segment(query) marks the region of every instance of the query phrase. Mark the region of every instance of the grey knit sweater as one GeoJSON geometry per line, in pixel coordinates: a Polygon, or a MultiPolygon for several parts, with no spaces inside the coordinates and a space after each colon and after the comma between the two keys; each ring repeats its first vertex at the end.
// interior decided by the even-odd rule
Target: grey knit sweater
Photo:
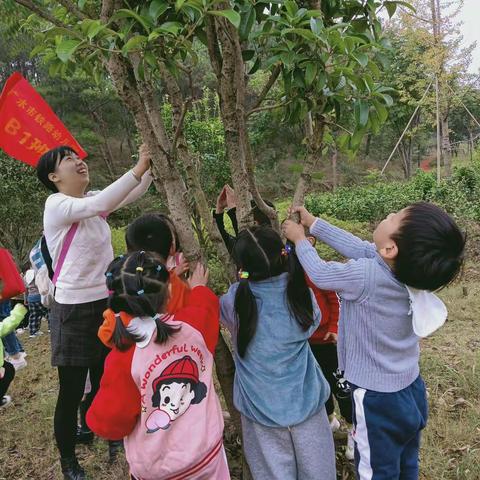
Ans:
{"type": "Polygon", "coordinates": [[[352,384],[370,390],[382,392],[396,392],[410,385],[419,376],[419,339],[413,330],[409,295],[405,285],[396,280],[390,268],[377,253],[374,244],[364,241],[345,231],[336,227],[321,219],[317,219],[310,230],[314,236],[351,260],[345,263],[323,261],[315,250],[307,240],[300,241],[296,247],[298,257],[304,269],[315,285],[322,289],[336,291],[342,299],[338,338],[339,367],[345,371],[345,378],[352,384]]]}

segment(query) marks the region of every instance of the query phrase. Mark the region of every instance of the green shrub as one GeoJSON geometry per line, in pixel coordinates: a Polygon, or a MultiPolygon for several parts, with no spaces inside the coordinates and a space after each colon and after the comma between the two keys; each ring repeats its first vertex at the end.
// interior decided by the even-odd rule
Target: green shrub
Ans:
{"type": "Polygon", "coordinates": [[[125,228],[111,228],[112,242],[112,246],[114,251],[114,255],[117,256],[126,253],[125,232],[125,228]]]}
{"type": "Polygon", "coordinates": [[[471,220],[480,220],[480,162],[475,162],[468,166],[456,168],[451,178],[442,180],[441,184],[437,186],[434,174],[420,171],[408,182],[389,182],[379,181],[372,185],[339,188],[337,191],[311,195],[306,200],[306,206],[315,215],[330,216],[340,220],[353,220],[361,222],[376,222],[382,219],[391,212],[397,211],[415,202],[422,201],[431,201],[439,205],[456,217],[471,220]]]}

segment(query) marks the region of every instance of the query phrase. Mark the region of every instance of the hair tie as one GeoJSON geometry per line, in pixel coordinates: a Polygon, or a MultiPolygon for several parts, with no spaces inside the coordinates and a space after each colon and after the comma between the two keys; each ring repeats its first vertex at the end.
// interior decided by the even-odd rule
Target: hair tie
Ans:
{"type": "Polygon", "coordinates": [[[139,295],[141,295],[145,293],[144,290],[145,289],[140,289],[142,290],[138,290],[137,293],[139,295]]]}
{"type": "Polygon", "coordinates": [[[116,292],[113,290],[108,290],[108,294],[111,295],[112,295],[116,292]]]}
{"type": "Polygon", "coordinates": [[[249,272],[241,270],[240,269],[239,274],[240,279],[248,279],[249,277],[249,272]]]}
{"type": "Polygon", "coordinates": [[[123,254],[119,255],[118,259],[119,258],[120,259],[124,258],[124,256],[123,254]]]}
{"type": "Polygon", "coordinates": [[[112,272],[108,272],[104,275],[106,275],[106,277],[112,277],[113,276],[112,272]]]}
{"type": "Polygon", "coordinates": [[[158,264],[160,265],[157,265],[157,269],[156,267],[157,272],[160,272],[162,269],[163,268],[162,265],[158,264]]]}
{"type": "Polygon", "coordinates": [[[291,253],[292,253],[293,249],[293,246],[289,243],[288,242],[285,246],[285,247],[284,251],[285,250],[287,255],[291,253]]]}
{"type": "Polygon", "coordinates": [[[281,256],[285,256],[284,257],[288,256],[289,253],[287,249],[286,248],[282,248],[281,252],[281,256]]]}
{"type": "Polygon", "coordinates": [[[136,267],[136,271],[143,272],[144,271],[143,267],[136,267]]]}

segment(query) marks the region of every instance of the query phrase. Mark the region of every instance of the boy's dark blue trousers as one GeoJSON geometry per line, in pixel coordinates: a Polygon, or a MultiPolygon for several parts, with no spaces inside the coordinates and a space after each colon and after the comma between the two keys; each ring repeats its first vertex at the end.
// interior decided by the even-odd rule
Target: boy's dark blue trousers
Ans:
{"type": "Polygon", "coordinates": [[[385,393],[368,390],[352,385],[353,416],[355,447],[355,461],[357,480],[417,480],[419,473],[419,452],[421,431],[426,425],[428,413],[428,407],[425,385],[420,375],[413,383],[404,389],[394,393],[385,393]]]}

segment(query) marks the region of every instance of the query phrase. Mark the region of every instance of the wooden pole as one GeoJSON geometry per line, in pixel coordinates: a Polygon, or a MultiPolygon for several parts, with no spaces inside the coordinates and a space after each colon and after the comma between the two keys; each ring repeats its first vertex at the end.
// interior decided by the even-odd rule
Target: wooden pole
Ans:
{"type": "Polygon", "coordinates": [[[436,111],[437,133],[437,185],[440,185],[441,177],[441,147],[440,112],[439,88],[438,74],[436,75],[435,78],[436,102],[436,111]]]}
{"type": "Polygon", "coordinates": [[[405,128],[392,151],[385,164],[381,171],[381,175],[383,175],[389,163],[400,144],[403,138],[407,132],[419,109],[427,95],[428,92],[433,82],[433,81],[429,83],[422,97],[405,128]]]}

